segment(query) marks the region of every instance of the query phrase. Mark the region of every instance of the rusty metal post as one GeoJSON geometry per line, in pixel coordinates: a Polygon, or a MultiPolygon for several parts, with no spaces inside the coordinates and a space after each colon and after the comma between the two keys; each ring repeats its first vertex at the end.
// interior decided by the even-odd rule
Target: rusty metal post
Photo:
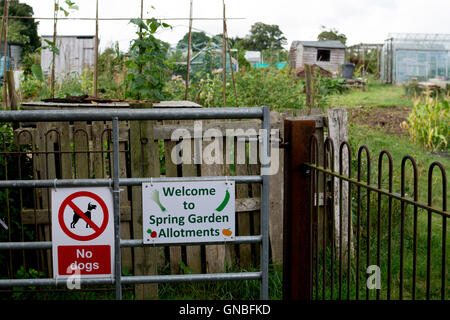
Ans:
{"type": "Polygon", "coordinates": [[[310,138],[313,134],[315,130],[315,121],[307,120],[284,120],[285,136],[284,172],[285,184],[284,216],[283,259],[283,300],[312,300],[312,223],[310,211],[310,169],[302,164],[310,161],[310,138]]]}

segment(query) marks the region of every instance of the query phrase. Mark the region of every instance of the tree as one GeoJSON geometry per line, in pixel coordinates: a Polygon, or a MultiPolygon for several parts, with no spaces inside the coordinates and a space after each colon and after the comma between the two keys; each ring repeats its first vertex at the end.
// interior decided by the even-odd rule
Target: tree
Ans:
{"type": "MultiPolygon", "coordinates": [[[[38,35],[37,30],[38,23],[33,19],[8,19],[8,40],[14,42],[21,43],[24,47],[24,52],[32,52],[40,47],[40,39],[38,35]]],[[[8,16],[19,16],[32,17],[34,13],[33,8],[27,4],[23,3],[19,3],[19,0],[10,0],[9,3],[8,16]]],[[[4,6],[5,0],[0,0],[0,14],[3,15],[4,6]]]]}
{"type": "Polygon", "coordinates": [[[265,49],[282,49],[285,44],[287,39],[283,35],[283,34],[278,25],[271,25],[265,24],[261,22],[257,22],[251,26],[250,34],[242,40],[240,42],[244,49],[249,50],[261,51],[265,49]]]}
{"type": "Polygon", "coordinates": [[[321,32],[318,36],[317,38],[319,41],[326,40],[337,40],[341,42],[341,43],[345,45],[347,40],[347,38],[345,34],[339,32],[337,29],[333,28],[328,29],[326,26],[321,26],[321,32]]]}
{"type": "MultiPolygon", "coordinates": [[[[193,51],[199,51],[208,45],[208,44],[211,39],[202,31],[200,32],[192,32],[191,35],[191,46],[193,51]]],[[[188,43],[189,33],[186,33],[183,37],[177,44],[177,49],[183,50],[188,48],[188,43]]]]}

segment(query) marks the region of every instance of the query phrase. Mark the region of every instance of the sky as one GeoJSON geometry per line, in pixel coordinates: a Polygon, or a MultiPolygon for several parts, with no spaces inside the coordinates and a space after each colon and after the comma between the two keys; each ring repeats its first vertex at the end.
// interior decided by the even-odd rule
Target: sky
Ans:
{"type": "MultiPolygon", "coordinates": [[[[450,34],[450,21],[448,17],[450,10],[450,0],[314,0],[310,1],[300,0],[225,0],[227,18],[244,18],[227,20],[228,37],[243,37],[248,35],[252,24],[259,22],[278,25],[287,39],[286,50],[294,40],[316,40],[322,26],[336,29],[347,36],[347,45],[362,43],[383,43],[390,33],[435,33],[450,34]]],[[[136,28],[127,21],[100,21],[99,27],[100,51],[118,41],[121,50],[127,50],[131,41],[135,36],[136,28]]],[[[190,0],[144,0],[144,17],[171,18],[188,18],[190,0]]],[[[140,16],[140,0],[99,0],[99,18],[131,18],[140,16]]],[[[193,0],[193,18],[223,18],[223,0],[193,0]]],[[[58,35],[95,35],[95,21],[70,21],[58,20],[58,35]]],[[[188,32],[189,20],[166,20],[174,28],[158,32],[158,38],[174,45],[188,32]]],[[[222,33],[222,20],[193,20],[193,31],[203,31],[210,36],[222,33]]],[[[32,6],[36,17],[53,17],[53,0],[19,0],[32,6]]],[[[71,12],[70,17],[95,17],[95,0],[72,0],[79,6],[79,10],[71,12]]],[[[38,31],[39,35],[53,35],[53,20],[40,20],[38,31]]],[[[61,11],[60,17],[64,16],[61,11]]]]}

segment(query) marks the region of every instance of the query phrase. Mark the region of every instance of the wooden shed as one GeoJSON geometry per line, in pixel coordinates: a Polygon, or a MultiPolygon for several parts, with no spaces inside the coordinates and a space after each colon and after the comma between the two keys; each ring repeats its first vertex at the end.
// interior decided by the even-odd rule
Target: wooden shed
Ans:
{"type": "MultiPolygon", "coordinates": [[[[75,72],[81,75],[84,69],[93,67],[94,63],[94,59],[95,37],[90,35],[84,36],[72,36],[57,36],[56,41],[56,46],[59,50],[59,54],[56,55],[55,62],[55,74],[57,79],[61,79],[65,75],[69,73],[75,72]]],[[[41,57],[41,65],[43,72],[47,75],[51,73],[52,59],[52,52],[47,48],[42,50],[41,57]]],[[[42,36],[42,41],[43,45],[46,45],[45,39],[46,40],[53,42],[53,36],[42,36]]]]}
{"type": "Polygon", "coordinates": [[[293,41],[290,50],[290,67],[295,70],[305,64],[315,64],[335,74],[338,73],[340,66],[344,63],[346,46],[337,40],[327,40],[325,41],[293,41]]]}

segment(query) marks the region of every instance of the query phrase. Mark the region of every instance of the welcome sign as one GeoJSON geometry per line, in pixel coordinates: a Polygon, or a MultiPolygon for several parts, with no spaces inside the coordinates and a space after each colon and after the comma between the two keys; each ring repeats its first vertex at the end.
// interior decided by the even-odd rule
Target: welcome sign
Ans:
{"type": "Polygon", "coordinates": [[[209,242],[220,242],[233,240],[235,236],[235,183],[231,181],[209,181],[204,180],[188,182],[154,182],[142,184],[143,208],[143,240],[145,244],[155,244],[209,242]]]}

